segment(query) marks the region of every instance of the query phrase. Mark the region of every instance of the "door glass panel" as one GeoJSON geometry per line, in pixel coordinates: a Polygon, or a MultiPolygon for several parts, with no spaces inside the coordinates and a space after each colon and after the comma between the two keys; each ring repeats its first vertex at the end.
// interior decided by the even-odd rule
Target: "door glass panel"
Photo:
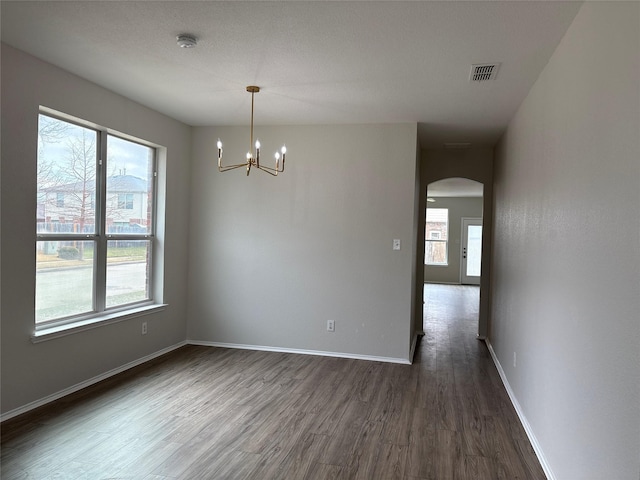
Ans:
{"type": "Polygon", "coordinates": [[[467,261],[466,276],[480,276],[481,272],[482,233],[482,226],[474,225],[469,225],[467,232],[468,239],[467,244],[467,261]]]}

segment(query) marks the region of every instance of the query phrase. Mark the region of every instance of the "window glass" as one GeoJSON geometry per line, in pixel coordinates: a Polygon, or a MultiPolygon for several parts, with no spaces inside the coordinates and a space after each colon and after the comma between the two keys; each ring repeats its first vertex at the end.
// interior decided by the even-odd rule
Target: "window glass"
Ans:
{"type": "Polygon", "coordinates": [[[444,208],[427,208],[426,216],[425,255],[425,264],[430,265],[448,265],[448,209],[444,208]]]}
{"type": "Polygon", "coordinates": [[[107,242],[107,270],[106,293],[106,307],[113,307],[150,299],[150,248],[150,240],[117,240],[107,242]]]}
{"type": "Polygon", "coordinates": [[[97,316],[109,309],[153,301],[152,255],[154,243],[154,211],[155,149],[144,145],[109,134],[105,130],[94,129],[40,113],[39,118],[36,225],[36,328],[55,322],[56,325],[97,316]],[[106,159],[99,160],[99,152],[106,152],[106,159]]]}
{"type": "Polygon", "coordinates": [[[94,241],[60,241],[48,240],[37,242],[36,255],[36,290],[35,313],[36,323],[59,318],[66,317],[92,312],[94,308],[93,286],[94,270],[93,254],[94,250],[94,241]]]}
{"type": "Polygon", "coordinates": [[[39,115],[37,186],[38,193],[37,222],[37,232],[76,233],[95,233],[95,210],[92,200],[96,187],[97,159],[97,132],[93,130],[43,115],[39,115]]]}
{"type": "Polygon", "coordinates": [[[121,233],[134,234],[148,234],[152,232],[153,167],[155,150],[146,146],[117,137],[108,135],[108,153],[109,174],[107,178],[107,209],[106,213],[107,221],[107,232],[113,234],[121,233]]]}

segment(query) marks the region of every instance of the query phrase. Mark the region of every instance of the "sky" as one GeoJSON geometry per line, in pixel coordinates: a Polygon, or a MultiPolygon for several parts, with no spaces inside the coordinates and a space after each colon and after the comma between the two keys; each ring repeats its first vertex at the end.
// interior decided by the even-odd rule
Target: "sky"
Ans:
{"type": "MultiPolygon", "coordinates": [[[[43,115],[40,115],[39,132],[52,130],[46,128],[52,124],[56,126],[55,133],[44,138],[39,134],[38,143],[38,163],[52,162],[54,167],[63,171],[68,168],[71,151],[70,144],[74,142],[78,145],[84,133],[87,142],[92,141],[97,145],[97,136],[94,130],[43,115]]],[[[149,155],[153,153],[153,149],[112,135],[108,135],[107,146],[107,169],[108,175],[128,174],[144,179],[148,178],[149,155]]],[[[97,147],[90,152],[91,157],[97,157],[97,147]]]]}

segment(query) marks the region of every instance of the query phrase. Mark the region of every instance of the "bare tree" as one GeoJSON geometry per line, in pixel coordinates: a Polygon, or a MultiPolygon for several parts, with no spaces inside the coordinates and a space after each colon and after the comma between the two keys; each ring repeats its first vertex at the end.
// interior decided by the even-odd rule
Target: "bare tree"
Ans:
{"type": "Polygon", "coordinates": [[[69,124],[51,117],[41,115],[39,118],[39,129],[38,133],[39,137],[39,144],[43,146],[48,143],[58,143],[66,138],[69,128],[69,124]]]}
{"type": "MultiPolygon", "coordinates": [[[[38,185],[47,212],[62,223],[62,218],[72,220],[73,233],[83,233],[86,225],[95,218],[93,201],[96,185],[96,133],[82,127],[73,132],[69,124],[53,119],[48,119],[41,122],[39,132],[38,185]],[[56,156],[49,158],[43,153],[48,144],[60,142],[64,140],[64,149],[56,156]]],[[[76,244],[81,258],[83,254],[83,242],[76,244]]],[[[47,230],[55,226],[51,224],[47,224],[47,230]]],[[[45,222],[50,221],[45,217],[45,222]]]]}
{"type": "Polygon", "coordinates": [[[78,231],[82,233],[89,215],[93,213],[91,206],[91,196],[95,194],[96,172],[96,134],[90,135],[83,128],[81,137],[72,137],[67,141],[68,155],[66,161],[66,168],[62,170],[67,177],[72,181],[68,184],[74,186],[68,193],[73,199],[70,206],[74,217],[74,224],[77,220],[78,226],[78,231]]]}
{"type": "Polygon", "coordinates": [[[48,159],[44,154],[47,145],[60,143],[66,138],[69,130],[69,124],[54,118],[48,117],[44,115],[40,115],[38,125],[38,150],[37,173],[38,185],[40,189],[46,186],[53,186],[58,179],[55,173],[55,163],[52,159],[48,159]]]}

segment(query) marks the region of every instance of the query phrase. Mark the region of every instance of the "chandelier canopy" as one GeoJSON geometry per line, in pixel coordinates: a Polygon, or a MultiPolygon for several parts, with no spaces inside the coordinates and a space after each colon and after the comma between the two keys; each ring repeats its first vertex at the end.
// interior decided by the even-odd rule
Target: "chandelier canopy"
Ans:
{"type": "Polygon", "coordinates": [[[280,173],[284,172],[286,146],[283,145],[280,151],[275,153],[275,168],[265,166],[260,163],[260,149],[261,145],[259,140],[253,141],[254,136],[253,132],[254,120],[254,95],[260,91],[260,87],[256,86],[247,86],[245,90],[251,94],[251,112],[250,135],[250,148],[246,155],[246,161],[238,164],[223,166],[222,161],[223,152],[222,143],[219,138],[217,142],[218,156],[218,171],[223,172],[242,167],[246,167],[246,175],[249,176],[252,166],[271,175],[276,176],[280,173]]]}

